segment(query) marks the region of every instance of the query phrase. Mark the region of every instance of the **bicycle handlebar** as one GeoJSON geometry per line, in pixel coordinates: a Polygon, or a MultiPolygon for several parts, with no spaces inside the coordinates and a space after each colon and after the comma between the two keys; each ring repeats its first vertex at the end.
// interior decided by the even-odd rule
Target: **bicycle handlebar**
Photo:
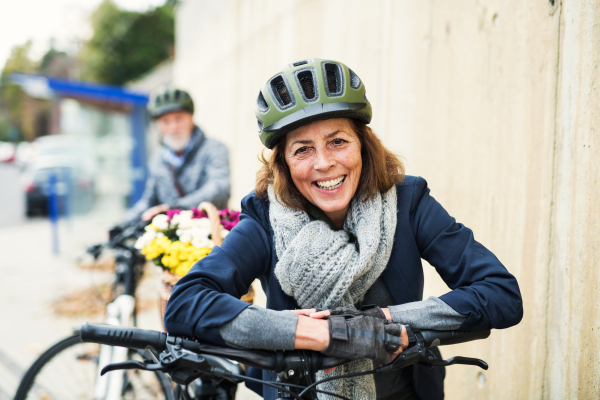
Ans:
{"type": "MultiPolygon", "coordinates": [[[[184,349],[197,353],[223,357],[265,370],[276,370],[284,360],[275,352],[263,350],[246,350],[215,346],[188,339],[173,337],[161,332],[142,329],[101,324],[94,324],[86,323],[81,327],[80,336],[83,341],[108,345],[140,349],[150,348],[159,351],[164,351],[168,340],[170,344],[179,345],[184,349]]],[[[315,363],[322,368],[331,368],[342,364],[347,360],[328,357],[315,352],[315,363]]]]}
{"type": "MultiPolygon", "coordinates": [[[[335,367],[350,361],[326,356],[319,352],[302,350],[286,351],[245,350],[221,347],[205,344],[197,341],[169,335],[161,332],[115,326],[85,323],[80,331],[81,341],[139,349],[151,349],[158,352],[155,363],[141,363],[137,361],[127,361],[105,366],[102,370],[102,374],[119,369],[140,369],[150,371],[162,371],[170,374],[172,380],[181,385],[187,385],[197,378],[204,376],[255,382],[277,388],[279,399],[305,399],[305,394],[313,395],[321,391],[315,386],[326,381],[352,376],[383,373],[416,364],[432,367],[442,367],[456,364],[475,365],[485,370],[489,368],[485,361],[463,357],[454,357],[447,360],[438,359],[428,347],[453,344],[489,337],[490,331],[476,332],[441,331],[413,331],[408,325],[409,346],[393,362],[369,371],[330,377],[311,383],[310,375],[318,370],[335,367]],[[272,382],[237,374],[220,363],[210,362],[211,356],[218,356],[277,373],[277,382],[272,382]]],[[[323,392],[337,398],[349,400],[345,397],[327,392],[323,392]]]]}
{"type": "Polygon", "coordinates": [[[443,345],[450,345],[488,338],[491,332],[490,330],[478,331],[445,331],[424,330],[415,332],[415,335],[421,335],[427,348],[443,345]]]}
{"type": "MultiPolygon", "coordinates": [[[[87,323],[82,326],[80,334],[82,341],[139,349],[150,348],[160,352],[165,350],[167,342],[193,352],[223,357],[247,364],[259,368],[272,371],[283,370],[286,362],[281,352],[261,350],[246,350],[215,346],[188,339],[173,337],[162,332],[100,324],[91,324],[87,323]]],[[[487,338],[490,334],[489,330],[471,332],[422,330],[413,333],[421,339],[427,348],[442,345],[449,345],[487,338]]],[[[309,362],[317,369],[324,369],[338,366],[348,361],[347,360],[324,356],[321,352],[311,352],[309,362]]]]}
{"type": "Polygon", "coordinates": [[[166,348],[165,344],[167,339],[167,334],[162,332],[133,328],[129,328],[104,324],[92,324],[86,323],[81,327],[80,336],[83,342],[91,342],[113,346],[126,347],[136,349],[142,349],[151,348],[157,351],[164,351],[166,348]]]}

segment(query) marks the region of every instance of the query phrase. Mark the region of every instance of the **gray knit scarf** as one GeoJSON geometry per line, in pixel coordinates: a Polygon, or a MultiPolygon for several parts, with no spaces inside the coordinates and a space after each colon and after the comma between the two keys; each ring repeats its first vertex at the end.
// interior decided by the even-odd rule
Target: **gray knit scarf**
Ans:
{"type": "MultiPolygon", "coordinates": [[[[340,306],[351,308],[362,299],[367,291],[384,270],[390,258],[397,221],[397,207],[396,186],[386,193],[377,195],[366,201],[352,200],[342,231],[332,230],[326,222],[311,219],[306,212],[288,208],[278,201],[271,186],[268,192],[270,204],[270,222],[274,232],[275,249],[279,260],[275,268],[275,274],[284,292],[295,299],[301,308],[332,308],[340,306]],[[350,233],[356,237],[358,246],[350,241],[350,233]]],[[[371,400],[377,398],[373,375],[335,380],[319,385],[319,389],[345,396],[354,400],[371,400]]],[[[333,373],[326,375],[320,370],[317,378],[371,370],[373,366],[372,360],[365,359],[352,362],[337,368],[333,373]]],[[[334,400],[332,396],[318,394],[320,400],[334,400]]]]}

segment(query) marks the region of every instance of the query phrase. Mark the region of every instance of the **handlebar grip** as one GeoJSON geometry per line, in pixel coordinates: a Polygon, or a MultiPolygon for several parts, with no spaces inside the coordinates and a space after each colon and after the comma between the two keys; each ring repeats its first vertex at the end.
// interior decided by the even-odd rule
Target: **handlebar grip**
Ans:
{"type": "Polygon", "coordinates": [[[161,352],[166,348],[165,345],[167,335],[162,332],[110,325],[102,324],[94,324],[86,323],[81,327],[80,336],[82,341],[137,349],[145,349],[149,347],[161,352]]]}
{"type": "Polygon", "coordinates": [[[491,332],[490,330],[476,331],[446,331],[424,330],[415,333],[419,334],[423,337],[426,348],[443,345],[451,345],[471,341],[488,338],[491,332]]]}

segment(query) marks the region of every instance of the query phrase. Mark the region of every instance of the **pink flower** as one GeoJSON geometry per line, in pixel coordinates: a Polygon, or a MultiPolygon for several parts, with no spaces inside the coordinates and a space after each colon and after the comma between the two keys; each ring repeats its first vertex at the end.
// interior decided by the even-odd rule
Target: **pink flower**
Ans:
{"type": "Polygon", "coordinates": [[[208,218],[208,215],[204,212],[195,207],[192,207],[191,209],[193,213],[193,214],[192,218],[197,219],[204,218],[208,218]]]}
{"type": "Polygon", "coordinates": [[[182,211],[184,211],[181,209],[171,209],[167,211],[168,222],[170,222],[174,215],[178,214],[182,211]]]}
{"type": "Polygon", "coordinates": [[[223,209],[219,211],[222,226],[226,229],[231,230],[239,221],[239,217],[240,213],[239,211],[235,211],[228,209],[223,209]]]}
{"type": "Polygon", "coordinates": [[[225,229],[229,231],[238,224],[236,222],[226,221],[222,221],[222,224],[225,229]]]}

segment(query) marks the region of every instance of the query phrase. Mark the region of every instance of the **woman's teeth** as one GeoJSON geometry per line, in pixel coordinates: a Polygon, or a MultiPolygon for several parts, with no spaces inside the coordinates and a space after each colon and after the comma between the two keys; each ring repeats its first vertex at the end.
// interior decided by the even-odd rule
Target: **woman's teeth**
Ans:
{"type": "Polygon", "coordinates": [[[325,190],[332,190],[336,189],[341,186],[345,178],[345,175],[332,180],[317,182],[315,182],[318,187],[325,190]]]}

